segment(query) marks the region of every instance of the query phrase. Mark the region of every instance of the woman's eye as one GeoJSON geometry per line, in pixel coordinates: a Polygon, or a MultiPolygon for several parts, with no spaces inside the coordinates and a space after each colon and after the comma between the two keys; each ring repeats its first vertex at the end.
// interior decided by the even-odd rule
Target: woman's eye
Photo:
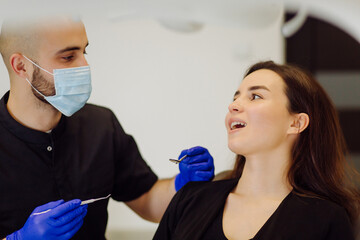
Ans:
{"type": "Polygon", "coordinates": [[[261,97],[260,96],[256,94],[252,94],[251,100],[261,99],[261,97]]]}

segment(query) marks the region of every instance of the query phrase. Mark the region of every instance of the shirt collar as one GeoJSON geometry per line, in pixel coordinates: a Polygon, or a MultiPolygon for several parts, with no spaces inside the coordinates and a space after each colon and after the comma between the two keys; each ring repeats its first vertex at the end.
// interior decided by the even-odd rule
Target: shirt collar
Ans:
{"type": "Polygon", "coordinates": [[[0,124],[4,126],[4,128],[19,138],[29,143],[43,144],[47,144],[51,141],[51,137],[54,139],[58,137],[62,134],[65,129],[66,116],[62,115],[58,125],[50,132],[52,133],[47,133],[32,129],[25,126],[21,124],[14,119],[12,117],[8,111],[6,105],[9,97],[10,91],[8,91],[2,98],[0,101],[0,124]]]}

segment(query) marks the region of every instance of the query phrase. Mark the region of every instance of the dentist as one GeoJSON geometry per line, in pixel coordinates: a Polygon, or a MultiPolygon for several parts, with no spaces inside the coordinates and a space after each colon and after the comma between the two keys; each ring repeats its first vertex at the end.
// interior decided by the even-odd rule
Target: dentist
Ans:
{"type": "Polygon", "coordinates": [[[4,22],[0,37],[0,50],[10,78],[10,89],[0,101],[0,237],[13,240],[40,239],[104,239],[108,216],[107,208],[108,198],[88,205],[81,205],[81,200],[99,198],[110,195],[114,200],[123,202],[144,219],[155,222],[159,222],[174,193],[189,181],[207,181],[212,179],[214,174],[213,159],[206,149],[199,147],[184,150],[181,154],[189,156],[180,163],[180,172],[175,178],[159,180],[143,159],[133,138],[125,132],[112,111],[106,108],[86,103],[90,96],[92,88],[90,68],[85,57],[88,40],[83,22],[66,17],[54,17],[50,19],[37,19],[33,21],[4,22]]]}

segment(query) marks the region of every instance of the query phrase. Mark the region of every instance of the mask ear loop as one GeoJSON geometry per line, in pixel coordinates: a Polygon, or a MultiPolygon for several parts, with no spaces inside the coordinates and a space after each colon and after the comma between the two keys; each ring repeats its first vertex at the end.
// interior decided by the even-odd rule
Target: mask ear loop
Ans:
{"type": "MultiPolygon", "coordinates": [[[[24,55],[22,55],[22,56],[33,64],[37,67],[46,72],[52,75],[54,75],[48,71],[45,69],[44,69],[34,62],[28,58],[24,55]]],[[[29,80],[28,78],[25,78],[26,80],[35,91],[43,97],[45,98],[46,96],[36,89],[29,80]]]]}
{"type": "Polygon", "coordinates": [[[26,80],[35,91],[43,97],[45,98],[46,96],[36,89],[31,83],[28,79],[29,78],[25,78],[26,80]]]}
{"type": "Polygon", "coordinates": [[[22,55],[23,57],[29,61],[34,65],[40,69],[52,75],[54,75],[54,74],[41,67],[37,64],[24,55],[22,55]]]}

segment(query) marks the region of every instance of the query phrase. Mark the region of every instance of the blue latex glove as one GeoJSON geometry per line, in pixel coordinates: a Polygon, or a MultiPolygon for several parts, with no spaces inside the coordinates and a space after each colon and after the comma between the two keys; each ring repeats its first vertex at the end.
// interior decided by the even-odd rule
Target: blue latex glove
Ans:
{"type": "Polygon", "coordinates": [[[179,167],[180,173],[176,176],[175,181],[175,187],[176,191],[180,190],[184,185],[190,181],[210,181],[214,176],[214,166],[213,159],[207,149],[199,146],[184,150],[180,153],[179,159],[185,155],[187,155],[187,157],[179,163],[179,167]]]}
{"type": "Polygon", "coordinates": [[[62,200],[56,201],[45,204],[36,208],[35,209],[27,220],[24,226],[19,230],[6,237],[6,240],[46,240],[68,240],[79,230],[83,223],[83,219],[87,212],[87,205],[80,206],[82,200],[77,199],[65,202],[62,200]],[[52,209],[49,211],[35,216],[34,213],[39,213],[47,210],[52,209]]]}

